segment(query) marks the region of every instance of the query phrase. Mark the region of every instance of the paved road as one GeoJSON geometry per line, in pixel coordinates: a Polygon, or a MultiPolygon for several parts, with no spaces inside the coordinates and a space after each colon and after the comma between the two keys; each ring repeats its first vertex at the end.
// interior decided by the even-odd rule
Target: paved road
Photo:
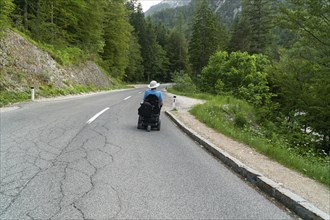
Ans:
{"type": "Polygon", "coordinates": [[[249,186],[181,132],[175,126],[165,115],[161,114],[162,122],[161,131],[148,132],[136,129],[137,109],[141,100],[143,89],[127,90],[71,99],[23,104],[22,108],[1,113],[1,162],[0,219],[160,219],[288,219],[292,217],[249,186]]]}

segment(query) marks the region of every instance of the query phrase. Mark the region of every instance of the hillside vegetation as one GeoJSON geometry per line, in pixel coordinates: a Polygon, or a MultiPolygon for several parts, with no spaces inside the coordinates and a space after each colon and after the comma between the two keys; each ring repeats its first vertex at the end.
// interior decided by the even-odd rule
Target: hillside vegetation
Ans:
{"type": "MultiPolygon", "coordinates": [[[[201,120],[210,126],[251,146],[259,144],[260,151],[286,165],[294,168],[309,176],[329,185],[330,175],[330,95],[330,68],[329,64],[330,50],[330,31],[329,25],[330,5],[323,1],[280,1],[276,2],[264,0],[249,1],[241,0],[242,10],[237,16],[227,32],[224,23],[220,23],[210,6],[211,1],[202,1],[188,23],[184,23],[179,26],[188,28],[186,34],[188,41],[189,70],[182,70],[174,75],[175,89],[188,95],[197,93],[210,94],[221,97],[232,97],[194,108],[192,113],[201,120]],[[235,99],[245,101],[253,111],[253,117],[246,115],[246,110],[235,104],[232,110],[228,109],[232,104],[225,101],[235,99]],[[231,132],[230,126],[235,127],[231,132]]],[[[185,15],[180,7],[177,11],[185,15]]]]}

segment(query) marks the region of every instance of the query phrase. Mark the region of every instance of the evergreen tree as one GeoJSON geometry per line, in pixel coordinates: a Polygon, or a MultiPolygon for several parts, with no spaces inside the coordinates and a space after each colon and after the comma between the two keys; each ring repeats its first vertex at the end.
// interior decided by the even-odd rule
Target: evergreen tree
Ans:
{"type": "Polygon", "coordinates": [[[148,56],[150,49],[149,50],[150,44],[150,43],[147,38],[148,38],[147,33],[147,26],[142,9],[142,7],[140,3],[138,3],[136,7],[136,1],[131,1],[129,5],[130,7],[134,9],[132,13],[131,11],[130,18],[130,23],[133,27],[134,29],[134,33],[136,34],[138,42],[141,47],[140,51],[141,53],[143,69],[144,70],[143,75],[143,80],[148,80],[150,76],[149,67],[150,62],[151,61],[147,62],[149,58],[148,56]]]}
{"type": "Polygon", "coordinates": [[[123,79],[125,75],[125,70],[128,64],[128,54],[132,27],[129,23],[128,13],[125,7],[123,0],[114,0],[109,2],[106,8],[105,15],[105,24],[104,35],[105,43],[104,52],[102,53],[102,57],[104,61],[104,66],[113,76],[118,78],[123,79]]]}
{"type": "Polygon", "coordinates": [[[125,80],[131,82],[142,82],[144,79],[144,74],[143,59],[141,55],[141,47],[139,41],[138,31],[134,28],[136,27],[134,25],[138,26],[136,28],[140,28],[138,25],[139,21],[138,17],[139,18],[141,18],[140,22],[144,24],[143,22],[144,20],[143,16],[139,16],[139,14],[142,15],[142,12],[141,5],[138,5],[137,0],[130,0],[125,3],[125,5],[129,13],[129,19],[130,23],[133,27],[132,33],[130,41],[128,58],[129,60],[128,65],[125,71],[126,75],[125,76],[125,80]]]}
{"type": "Polygon", "coordinates": [[[4,29],[8,27],[10,22],[9,16],[13,10],[14,6],[12,2],[12,0],[0,0],[0,38],[2,34],[4,30],[4,29]]]}
{"type": "Polygon", "coordinates": [[[171,73],[184,71],[182,72],[189,72],[189,67],[188,50],[188,46],[185,37],[182,32],[181,34],[178,29],[174,29],[170,35],[167,47],[166,48],[168,56],[170,62],[169,67],[169,69],[171,73]]]}
{"type": "Polygon", "coordinates": [[[203,67],[207,65],[209,58],[216,50],[218,46],[217,31],[217,27],[216,18],[212,12],[208,7],[207,1],[204,0],[199,9],[198,9],[193,21],[191,38],[189,44],[189,49],[190,61],[192,65],[193,76],[196,77],[201,71],[203,67]]]}
{"type": "Polygon", "coordinates": [[[103,51],[103,48],[105,44],[104,39],[104,16],[105,8],[107,4],[107,0],[97,0],[99,1],[91,0],[84,0],[85,4],[78,16],[79,16],[79,19],[77,33],[77,41],[76,45],[86,51],[91,53],[96,54],[103,51]]]}
{"type": "Polygon", "coordinates": [[[135,33],[133,32],[130,40],[128,58],[128,65],[125,71],[125,80],[129,82],[142,82],[143,80],[144,69],[142,63],[141,48],[138,42],[138,40],[135,33]]]}
{"type": "Polygon", "coordinates": [[[248,34],[249,33],[248,37],[249,43],[248,42],[249,47],[248,52],[252,54],[255,53],[265,53],[267,48],[271,42],[271,36],[270,32],[273,25],[272,22],[272,8],[275,1],[267,0],[243,0],[243,14],[240,19],[246,19],[248,23],[247,27],[249,28],[248,34]]]}
{"type": "MultiPolygon", "coordinates": [[[[24,28],[22,29],[28,30],[28,21],[30,17],[30,14],[32,14],[32,8],[34,8],[34,6],[38,4],[35,3],[38,3],[38,0],[34,1],[28,0],[13,0],[13,2],[15,5],[16,6],[12,16],[15,27],[20,28],[24,28]]],[[[35,11],[35,10],[33,11],[34,13],[35,11]]]]}
{"type": "Polygon", "coordinates": [[[162,47],[158,44],[156,32],[154,26],[149,22],[150,23],[146,23],[145,30],[145,35],[143,39],[142,40],[142,54],[146,80],[149,81],[153,79],[157,79],[159,81],[166,80],[170,78],[168,70],[168,66],[169,62],[166,53],[162,47]]]}
{"type": "Polygon", "coordinates": [[[23,5],[24,11],[27,10],[27,13],[24,12],[25,28],[30,31],[33,38],[38,40],[44,42],[59,46],[63,46],[67,45],[71,43],[77,43],[78,39],[77,32],[79,28],[79,16],[83,11],[86,6],[84,0],[72,0],[68,1],[64,0],[43,0],[29,1],[25,0],[25,4],[23,5]]]}
{"type": "Polygon", "coordinates": [[[249,23],[248,25],[247,19],[243,19],[239,16],[237,17],[236,17],[233,23],[231,31],[231,37],[229,42],[228,49],[231,52],[238,51],[245,52],[249,51],[250,45],[250,39],[249,41],[250,32],[249,23]]]}
{"type": "MultiPolygon", "coordinates": [[[[156,37],[157,41],[162,48],[166,48],[164,47],[168,44],[169,38],[169,30],[161,23],[157,23],[159,24],[154,25],[155,33],[156,33],[156,37]]],[[[148,21],[149,23],[153,23],[149,18],[148,21]]]]}
{"type": "MultiPolygon", "coordinates": [[[[141,5],[139,3],[135,8],[134,13],[131,13],[130,18],[130,22],[134,28],[139,43],[141,47],[141,55],[143,62],[144,76],[144,80],[149,81],[152,79],[155,79],[159,81],[166,80],[170,79],[168,68],[169,61],[163,48],[159,43],[160,40],[165,45],[167,40],[162,32],[166,33],[165,29],[155,27],[150,21],[145,20],[141,5]]],[[[135,5],[133,0],[129,5],[132,9],[134,4],[135,5]]]]}

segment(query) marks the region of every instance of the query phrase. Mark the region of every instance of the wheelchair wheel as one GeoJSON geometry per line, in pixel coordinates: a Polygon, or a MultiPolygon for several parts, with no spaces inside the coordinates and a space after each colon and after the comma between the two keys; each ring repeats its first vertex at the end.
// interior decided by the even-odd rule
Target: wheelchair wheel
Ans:
{"type": "Polygon", "coordinates": [[[157,125],[157,131],[160,131],[161,123],[160,119],[157,125]]]}
{"type": "Polygon", "coordinates": [[[139,116],[137,125],[137,129],[142,129],[142,121],[141,116],[139,116]]]}

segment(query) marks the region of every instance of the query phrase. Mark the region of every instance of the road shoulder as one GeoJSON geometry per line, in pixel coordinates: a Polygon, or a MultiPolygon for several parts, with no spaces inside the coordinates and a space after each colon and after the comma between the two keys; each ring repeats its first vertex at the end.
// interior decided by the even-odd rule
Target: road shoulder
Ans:
{"type": "Polygon", "coordinates": [[[193,116],[189,113],[189,109],[194,105],[201,103],[203,101],[180,96],[176,96],[175,105],[176,111],[171,111],[173,106],[173,94],[165,93],[166,98],[165,103],[165,110],[169,112],[174,118],[174,120],[180,121],[185,127],[191,130],[196,134],[211,143],[218,150],[228,154],[236,160],[259,173],[261,176],[270,180],[280,189],[289,191],[299,196],[299,203],[308,207],[313,207],[313,211],[319,209],[326,213],[322,216],[329,216],[325,214],[330,212],[330,190],[325,186],[312,179],[306,177],[295,171],[291,170],[259,153],[253,149],[245,145],[235,141],[217,132],[200,122],[193,116]]]}

